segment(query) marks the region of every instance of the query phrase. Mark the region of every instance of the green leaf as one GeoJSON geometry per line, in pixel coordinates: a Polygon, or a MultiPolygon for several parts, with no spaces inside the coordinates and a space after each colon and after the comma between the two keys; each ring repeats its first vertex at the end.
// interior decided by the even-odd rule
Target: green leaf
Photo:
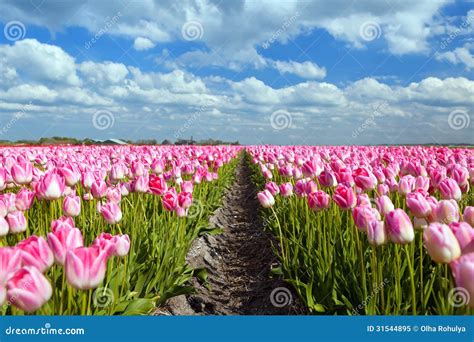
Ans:
{"type": "Polygon", "coordinates": [[[130,302],[123,314],[124,315],[144,315],[149,313],[155,306],[155,299],[140,298],[130,302]]]}

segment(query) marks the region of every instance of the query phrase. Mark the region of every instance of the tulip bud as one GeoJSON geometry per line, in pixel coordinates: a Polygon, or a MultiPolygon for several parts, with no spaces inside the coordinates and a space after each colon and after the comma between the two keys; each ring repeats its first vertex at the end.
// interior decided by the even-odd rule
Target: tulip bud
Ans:
{"type": "Polygon", "coordinates": [[[54,230],[52,233],[48,233],[48,242],[54,256],[54,259],[57,264],[64,265],[66,256],[68,251],[83,246],[83,239],[81,231],[77,228],[67,226],[63,226],[54,230]]]}
{"type": "Polygon", "coordinates": [[[387,235],[385,229],[385,225],[383,221],[373,220],[374,221],[370,221],[367,227],[367,237],[368,241],[371,245],[378,246],[385,244],[388,240],[387,235]]]}
{"type": "Polygon", "coordinates": [[[81,247],[68,251],[67,254],[65,264],[65,269],[67,282],[77,289],[87,290],[88,289],[97,288],[104,279],[107,265],[108,252],[106,250],[102,250],[97,246],[92,246],[90,247],[81,247]]]}
{"type": "Polygon", "coordinates": [[[400,244],[406,244],[411,242],[414,238],[414,231],[413,226],[407,214],[401,209],[395,209],[389,213],[385,216],[386,222],[386,226],[389,237],[392,242],[400,244]]]}
{"type": "Polygon", "coordinates": [[[383,195],[375,199],[377,208],[380,213],[385,216],[386,215],[390,212],[394,210],[394,206],[391,200],[388,196],[384,195],[383,195]]]}
{"type": "Polygon", "coordinates": [[[37,269],[33,267],[24,267],[14,273],[7,283],[7,298],[10,303],[22,310],[29,312],[34,312],[43,306],[51,297],[52,293],[52,289],[51,285],[45,276],[37,269]]]}
{"type": "Polygon", "coordinates": [[[442,223],[448,224],[454,222],[458,222],[460,216],[459,212],[459,208],[455,200],[442,200],[438,202],[435,211],[435,220],[442,223]]]}
{"type": "Polygon", "coordinates": [[[465,207],[463,215],[463,220],[468,223],[472,226],[474,227],[474,207],[470,206],[466,206],[468,207],[465,207]]]}
{"type": "Polygon", "coordinates": [[[423,235],[425,246],[432,259],[437,262],[442,263],[449,263],[458,258],[461,254],[461,250],[458,242],[451,229],[447,225],[439,223],[431,223],[424,232],[423,235]]]}
{"type": "Polygon", "coordinates": [[[17,248],[22,252],[22,264],[25,266],[31,266],[36,268],[43,273],[47,271],[52,265],[54,261],[53,253],[51,249],[43,237],[40,237],[33,235],[17,244],[17,248]]]}
{"type": "Polygon", "coordinates": [[[268,190],[265,190],[258,193],[257,196],[260,203],[264,208],[268,208],[272,207],[275,203],[274,197],[272,195],[268,190]]]}
{"type": "Polygon", "coordinates": [[[20,233],[26,231],[27,226],[27,222],[23,212],[19,211],[14,212],[10,213],[6,216],[6,220],[8,223],[10,232],[14,234],[20,233]]]}
{"type": "Polygon", "coordinates": [[[355,224],[358,229],[362,231],[366,231],[368,226],[372,221],[376,221],[380,220],[380,215],[378,211],[376,209],[369,206],[356,206],[356,207],[352,209],[352,213],[354,221],[355,224]]]}
{"type": "Polygon", "coordinates": [[[21,252],[19,249],[10,247],[0,247],[0,284],[4,284],[15,272],[21,268],[21,264],[22,260],[21,256],[21,252]]]}
{"type": "Polygon", "coordinates": [[[279,186],[279,190],[282,197],[291,197],[293,194],[293,187],[291,183],[284,183],[279,186]]]}
{"type": "Polygon", "coordinates": [[[417,191],[407,194],[406,199],[406,204],[410,211],[415,217],[420,218],[424,218],[428,216],[431,212],[431,207],[429,203],[423,194],[417,191]]]}
{"type": "Polygon", "coordinates": [[[112,224],[114,224],[118,222],[122,219],[122,213],[120,207],[117,203],[113,202],[107,202],[106,204],[100,205],[99,206],[98,210],[101,214],[107,223],[112,224]]]}
{"type": "Polygon", "coordinates": [[[269,191],[272,195],[273,196],[274,196],[279,193],[279,189],[278,185],[274,182],[269,182],[265,184],[265,189],[269,191]]]}
{"type": "Polygon", "coordinates": [[[329,208],[330,204],[330,197],[328,194],[321,190],[317,191],[308,195],[308,204],[311,209],[317,211],[329,208]]]}
{"type": "Polygon", "coordinates": [[[338,185],[333,196],[333,199],[336,204],[342,209],[350,209],[354,207],[355,207],[357,200],[356,196],[352,188],[348,187],[344,185],[340,184],[341,185],[338,185]]]}
{"type": "Polygon", "coordinates": [[[71,217],[74,217],[79,215],[81,210],[81,201],[79,196],[71,195],[66,197],[65,196],[63,203],[63,209],[64,215],[71,217]]]}
{"type": "Polygon", "coordinates": [[[458,184],[453,179],[449,178],[445,178],[439,185],[439,190],[442,198],[447,200],[452,199],[459,201],[461,198],[462,194],[461,189],[460,189],[458,184]]]}
{"type": "Polygon", "coordinates": [[[474,229],[468,223],[464,222],[452,222],[449,226],[456,238],[460,246],[462,254],[466,254],[474,252],[474,229]]]}

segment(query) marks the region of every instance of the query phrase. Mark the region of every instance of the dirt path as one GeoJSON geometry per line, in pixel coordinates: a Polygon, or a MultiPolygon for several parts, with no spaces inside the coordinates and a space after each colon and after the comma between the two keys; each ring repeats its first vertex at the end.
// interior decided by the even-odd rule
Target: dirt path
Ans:
{"type": "Polygon", "coordinates": [[[188,261],[192,267],[206,267],[208,274],[208,281],[210,288],[203,286],[193,279],[193,284],[197,289],[197,294],[186,297],[182,296],[171,299],[168,310],[173,314],[224,315],[281,315],[302,313],[301,305],[297,304],[296,295],[292,291],[290,286],[277,279],[271,277],[270,272],[271,265],[277,262],[271,247],[272,236],[263,231],[262,223],[258,215],[259,202],[256,198],[256,191],[250,178],[252,172],[242,156],[236,169],[235,182],[224,198],[222,207],[218,209],[210,220],[211,225],[222,228],[224,233],[213,236],[207,235],[200,238],[196,241],[188,255],[188,261]]]}

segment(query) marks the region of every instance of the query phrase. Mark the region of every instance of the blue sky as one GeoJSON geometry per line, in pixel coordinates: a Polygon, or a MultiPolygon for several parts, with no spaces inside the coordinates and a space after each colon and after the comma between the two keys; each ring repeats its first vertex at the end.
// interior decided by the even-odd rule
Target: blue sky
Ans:
{"type": "Polygon", "coordinates": [[[3,29],[0,38],[0,139],[34,139],[55,135],[75,137],[174,140],[181,138],[237,140],[247,144],[345,144],[474,143],[474,5],[472,1],[411,0],[313,1],[88,1],[4,0],[0,2],[0,23],[3,29]]]}

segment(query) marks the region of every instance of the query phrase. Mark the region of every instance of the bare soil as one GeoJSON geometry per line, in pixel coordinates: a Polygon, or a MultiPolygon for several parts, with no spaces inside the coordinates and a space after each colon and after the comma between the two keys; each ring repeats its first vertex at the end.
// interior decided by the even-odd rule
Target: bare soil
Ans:
{"type": "Polygon", "coordinates": [[[276,315],[305,314],[304,309],[290,285],[275,277],[270,274],[270,268],[278,263],[271,245],[276,243],[270,233],[264,231],[263,226],[258,214],[259,203],[256,197],[256,190],[251,181],[251,170],[242,156],[236,168],[235,181],[231,188],[225,195],[223,199],[223,204],[210,219],[211,226],[222,228],[224,232],[218,235],[206,235],[196,240],[187,256],[188,263],[193,267],[206,267],[208,275],[208,284],[201,284],[197,279],[193,279],[192,284],[196,289],[196,294],[176,297],[169,300],[166,309],[170,314],[177,315],[276,315]]]}

